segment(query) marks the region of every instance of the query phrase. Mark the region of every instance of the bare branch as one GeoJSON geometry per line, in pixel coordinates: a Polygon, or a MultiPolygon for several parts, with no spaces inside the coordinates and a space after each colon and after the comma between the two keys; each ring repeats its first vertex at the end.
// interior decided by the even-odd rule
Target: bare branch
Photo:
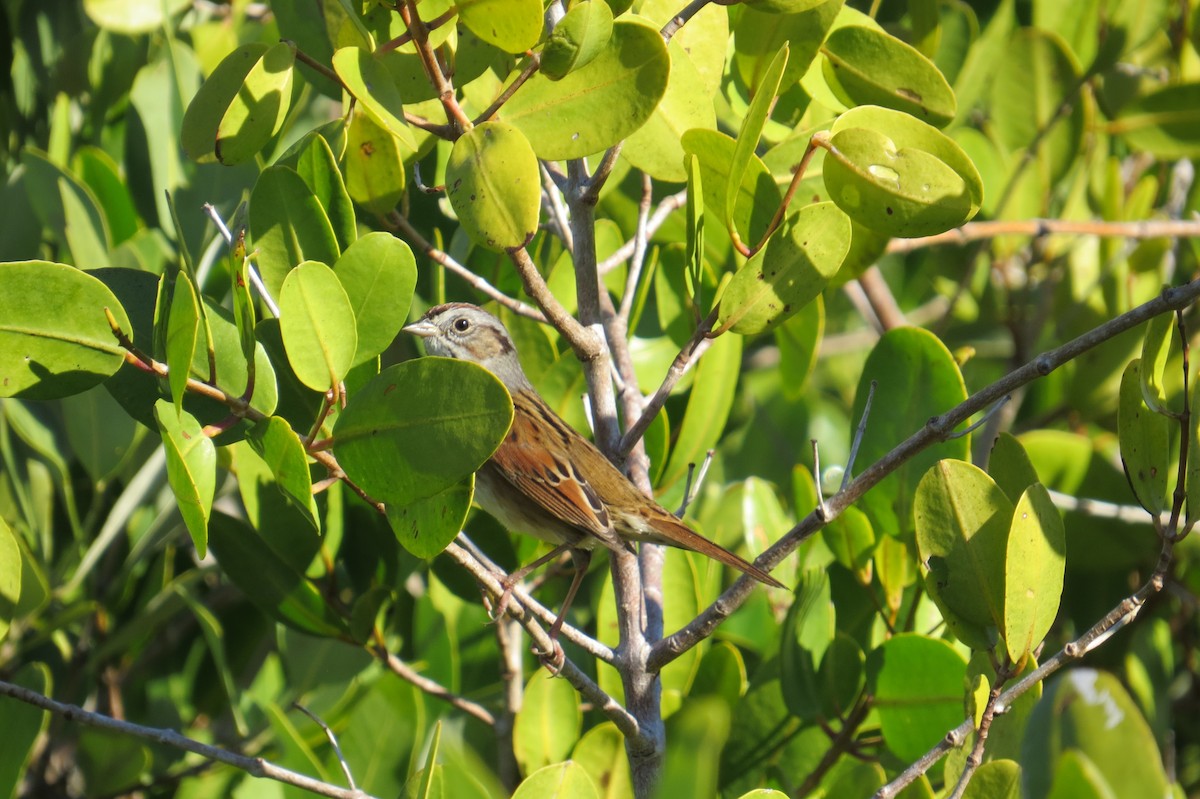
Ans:
{"type": "Polygon", "coordinates": [[[892,238],[887,247],[887,254],[905,253],[934,246],[950,244],[965,245],[972,242],[1008,235],[1042,236],[1051,234],[1080,235],[1137,239],[1156,238],[1184,238],[1200,236],[1200,218],[1188,220],[1146,220],[1127,222],[1088,220],[1033,219],[1027,220],[995,220],[971,222],[949,231],[931,236],[906,239],[892,238]]]}
{"type": "Polygon", "coordinates": [[[146,740],[196,754],[208,760],[226,764],[256,777],[269,779],[303,789],[319,795],[341,799],[374,799],[362,790],[341,788],[276,765],[261,758],[242,755],[189,738],[173,730],[148,727],[85,710],[78,706],[59,702],[30,689],[0,680],[0,696],[6,696],[55,714],[74,722],[146,740]]]}

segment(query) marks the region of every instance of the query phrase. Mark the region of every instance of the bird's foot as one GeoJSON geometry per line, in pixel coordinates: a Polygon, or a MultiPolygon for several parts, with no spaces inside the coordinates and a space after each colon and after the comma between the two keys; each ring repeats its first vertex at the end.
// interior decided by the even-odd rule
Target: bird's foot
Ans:
{"type": "Polygon", "coordinates": [[[548,652],[543,651],[535,645],[531,650],[534,655],[538,658],[540,664],[546,668],[552,676],[556,677],[560,675],[565,665],[565,653],[562,647],[557,640],[551,638],[552,651],[548,652]]]}

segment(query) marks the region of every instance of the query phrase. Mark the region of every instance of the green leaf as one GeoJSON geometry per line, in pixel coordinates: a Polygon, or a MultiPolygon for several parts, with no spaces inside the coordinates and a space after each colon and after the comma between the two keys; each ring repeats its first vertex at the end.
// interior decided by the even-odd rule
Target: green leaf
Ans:
{"type": "Polygon", "coordinates": [[[1191,412],[1186,433],[1189,438],[1189,444],[1185,477],[1186,505],[1186,521],[1189,523],[1200,517],[1200,392],[1194,391],[1191,400],[1191,412]]]}
{"type": "MultiPolygon", "coordinates": [[[[736,141],[736,145],[730,164],[729,175],[742,175],[746,172],[751,156],[756,152],[764,125],[778,94],[781,80],[789,58],[789,48],[786,41],[780,48],[755,87],[754,96],[744,118],[736,141]]],[[[725,206],[726,214],[724,221],[730,232],[734,232],[731,210],[735,207],[740,186],[729,180],[726,186],[725,206]]]]}
{"type": "Polygon", "coordinates": [[[118,245],[134,236],[138,232],[140,221],[131,194],[118,166],[108,153],[94,146],[86,145],[75,151],[72,158],[72,169],[92,192],[104,217],[110,228],[113,246],[118,245]]]}
{"type": "MultiPolygon", "coordinates": [[[[877,383],[870,415],[858,456],[858,464],[872,464],[923,426],[930,418],[945,412],[965,400],[967,396],[961,373],[951,354],[933,334],[916,328],[897,328],[886,333],[871,351],[859,380],[852,419],[861,419],[872,380],[877,383]]],[[[962,436],[930,447],[916,455],[870,490],[859,503],[876,530],[907,540],[912,528],[912,497],[918,482],[929,468],[942,458],[967,459],[970,453],[968,436],[962,436]]]]}
{"type": "Polygon", "coordinates": [[[1149,409],[1159,414],[1169,415],[1173,412],[1167,405],[1166,371],[1168,367],[1168,359],[1175,329],[1175,314],[1165,313],[1152,318],[1146,327],[1141,356],[1140,385],[1144,402],[1149,409]]]}
{"type": "Polygon", "coordinates": [[[788,65],[783,74],[782,85],[791,86],[797,83],[806,73],[843,5],[843,0],[805,0],[804,7],[793,10],[786,14],[767,13],[767,9],[757,3],[747,3],[734,30],[734,51],[731,67],[747,87],[755,89],[782,45],[786,43],[789,48],[788,65]]]}
{"type": "Polygon", "coordinates": [[[30,203],[42,225],[70,250],[80,268],[104,267],[108,265],[107,251],[111,237],[99,203],[89,187],[72,174],[53,162],[41,151],[29,146],[20,152],[20,162],[25,170],[25,183],[30,203]]]}
{"type": "Polygon", "coordinates": [[[127,415],[109,393],[98,386],[83,392],[63,398],[61,404],[66,435],[70,448],[90,478],[96,482],[108,481],[126,465],[124,459],[136,442],[141,440],[142,431],[134,420],[127,415]]]}
{"type": "Polygon", "coordinates": [[[65,178],[59,178],[57,183],[64,219],[64,235],[74,263],[89,268],[109,266],[108,249],[109,251],[107,227],[100,221],[100,212],[90,195],[79,192],[76,183],[65,178]]]}
{"type": "Polygon", "coordinates": [[[292,268],[307,260],[329,264],[336,263],[340,253],[336,237],[328,217],[313,192],[297,172],[287,167],[273,165],[262,172],[252,191],[249,210],[249,220],[254,246],[258,251],[257,262],[262,279],[271,295],[278,298],[285,277],[292,268]]]}
{"type": "Polygon", "coordinates": [[[500,381],[479,366],[463,361],[428,357],[389,367],[356,394],[339,416],[334,428],[334,447],[339,462],[351,479],[378,500],[401,505],[438,493],[476,471],[494,451],[507,432],[512,419],[512,403],[500,381]]]}
{"type": "Polygon", "coordinates": [[[587,65],[602,51],[612,34],[613,12],[607,3],[600,0],[585,0],[573,5],[555,26],[542,50],[539,72],[551,80],[559,80],[573,70],[587,65]]]}
{"type": "Polygon", "coordinates": [[[865,105],[853,108],[838,116],[830,130],[834,134],[850,128],[868,128],[883,133],[899,148],[917,149],[932,155],[949,167],[963,180],[970,196],[971,216],[977,212],[984,199],[983,183],[977,168],[960,144],[935,127],[908,114],[885,107],[865,105]]]}
{"type": "Polygon", "coordinates": [[[951,229],[967,221],[976,210],[969,186],[960,174],[935,155],[924,150],[900,146],[888,136],[878,131],[864,128],[846,128],[834,134],[824,164],[823,179],[832,199],[854,220],[875,231],[898,237],[912,237],[932,235],[951,229]]]}
{"type": "Polygon", "coordinates": [[[945,736],[947,731],[957,726],[963,720],[962,697],[966,663],[948,642],[910,633],[900,633],[880,646],[882,664],[876,679],[875,706],[884,740],[889,750],[902,761],[911,761],[918,758],[945,736]]]}
{"type": "Polygon", "coordinates": [[[707,450],[715,446],[723,431],[731,409],[738,380],[742,349],[742,338],[726,335],[718,338],[700,360],[681,426],[661,481],[663,488],[670,487],[686,475],[688,464],[701,464],[707,450]]]}
{"type": "Polygon", "coordinates": [[[499,251],[521,247],[530,241],[537,230],[540,213],[541,189],[537,159],[529,143],[519,129],[502,122],[485,122],[464,134],[454,143],[446,169],[447,196],[463,227],[472,240],[490,250],[499,251]]]}
{"type": "Polygon", "coordinates": [[[1002,759],[984,763],[971,777],[971,781],[963,795],[963,799],[1021,799],[1021,769],[1018,763],[1012,760],[1002,759]]]}
{"type": "Polygon", "coordinates": [[[1146,405],[1141,390],[1141,359],[1134,359],[1127,366],[1122,376],[1120,388],[1120,401],[1117,428],[1122,462],[1131,487],[1138,501],[1149,513],[1159,515],[1167,506],[1167,483],[1170,453],[1170,419],[1151,411],[1146,405]]]}
{"type": "Polygon", "coordinates": [[[600,795],[587,771],[579,764],[571,761],[544,766],[528,776],[517,788],[512,795],[513,799],[600,799],[600,795]]]}
{"type": "Polygon", "coordinates": [[[1169,796],[1170,791],[1154,736],[1136,705],[1116,676],[1088,668],[1076,668],[1052,678],[1030,717],[1021,751],[1025,796],[1031,799],[1046,799],[1050,794],[1055,772],[1062,755],[1077,751],[1091,761],[1115,797],[1140,796],[1169,796]]]}
{"type": "Polygon", "coordinates": [[[457,0],[455,6],[462,24],[483,41],[509,53],[521,53],[533,47],[541,37],[543,26],[543,10],[541,0],[457,0]]]}
{"type": "Polygon", "coordinates": [[[322,263],[306,261],[288,272],[279,294],[281,332],[289,360],[298,378],[308,387],[318,391],[327,391],[342,381],[353,364],[357,345],[356,323],[349,298],[332,269],[322,263]]]}
{"type": "Polygon", "coordinates": [[[670,57],[658,30],[640,22],[630,20],[614,22],[612,35],[605,48],[592,62],[557,81],[535,74],[503,107],[503,120],[521,130],[539,158],[551,160],[573,159],[599,152],[619,142],[646,122],[666,91],[670,67],[670,57]]]}
{"type": "Polygon", "coordinates": [[[1167,86],[1138,98],[1121,109],[1115,120],[1108,125],[1108,132],[1119,136],[1133,149],[1144,151],[1162,161],[1200,157],[1200,83],[1191,82],[1167,86]]]}
{"type": "Polygon", "coordinates": [[[1059,759],[1054,773],[1053,786],[1047,795],[1047,799],[1115,799],[1115,795],[1097,766],[1087,756],[1078,750],[1071,749],[1063,752],[1059,759]]]}
{"type": "Polygon", "coordinates": [[[530,678],[525,687],[524,701],[514,720],[513,727],[513,753],[523,774],[531,775],[543,767],[565,760],[578,739],[582,723],[579,694],[568,681],[555,678],[544,670],[537,670],[530,678]]]}
{"type": "Polygon", "coordinates": [[[604,787],[603,798],[612,799],[633,795],[632,781],[629,765],[624,746],[624,737],[612,722],[603,722],[586,731],[571,754],[571,760],[578,764],[589,774],[594,784],[604,787]]]}
{"type": "Polygon", "coordinates": [[[417,151],[417,144],[410,127],[404,119],[401,96],[391,73],[378,57],[357,47],[343,47],[334,53],[332,61],[334,69],[348,90],[362,106],[375,123],[385,129],[410,152],[417,151]]]}
{"type": "Polygon", "coordinates": [[[334,272],[348,296],[356,323],[358,344],[354,360],[356,366],[375,358],[390,345],[404,323],[416,283],[417,271],[413,253],[405,242],[388,233],[376,231],[369,233],[348,247],[334,266],[334,272]]]}
{"type": "Polygon", "coordinates": [[[273,552],[253,528],[242,521],[218,512],[211,517],[209,529],[214,553],[223,572],[258,607],[277,621],[295,629],[312,635],[333,637],[348,633],[345,623],[327,604],[317,589],[300,573],[289,566],[273,552]]]}
{"type": "Polygon", "coordinates": [[[1016,664],[1039,645],[1049,630],[1058,612],[1063,590],[1066,551],[1065,530],[1061,516],[1045,487],[1037,483],[1027,489],[1016,504],[1008,537],[1005,561],[1003,635],[1010,659],[1016,664]]]}
{"type": "Polygon", "coordinates": [[[845,25],[832,31],[825,40],[822,51],[826,57],[824,76],[832,88],[842,90],[852,101],[847,105],[880,105],[908,113],[935,126],[943,127],[955,118],[957,107],[954,93],[938,68],[916,49],[881,30],[860,25],[845,25]]]}
{"type": "Polygon", "coordinates": [[[253,158],[282,127],[290,108],[295,50],[291,43],[281,42],[268,49],[250,70],[218,124],[213,148],[216,159],[226,165],[238,164],[253,158]]]}
{"type": "Polygon", "coordinates": [[[734,227],[743,241],[757,243],[768,228],[782,197],[773,177],[757,155],[752,154],[748,163],[748,169],[742,174],[739,192],[733,212],[727,210],[726,199],[732,159],[737,143],[726,134],[714,130],[694,129],[686,132],[681,140],[685,152],[696,156],[700,161],[705,208],[719,219],[733,218],[734,227]]]}
{"type": "Polygon", "coordinates": [[[867,516],[854,506],[850,506],[840,515],[820,530],[823,540],[839,564],[851,571],[861,575],[870,563],[876,547],[876,535],[867,516]]]}
{"type": "Polygon", "coordinates": [[[1013,505],[986,473],[969,463],[947,459],[940,462],[929,470],[918,485],[913,509],[919,558],[927,566],[926,587],[955,635],[973,649],[990,649],[996,632],[1003,629],[1005,601],[1005,556],[1010,524],[1013,518],[1013,505]]]}
{"type": "Polygon", "coordinates": [[[465,480],[454,484],[440,492],[404,505],[387,504],[386,510],[388,521],[400,544],[415,556],[426,559],[431,559],[442,551],[460,532],[470,509],[474,488],[473,475],[465,480]]]}
{"type": "Polygon", "coordinates": [[[1043,190],[1050,191],[1051,182],[1060,180],[1075,164],[1090,123],[1089,102],[1079,92],[1079,69],[1057,34],[1022,27],[1003,43],[1005,69],[995,71],[991,77],[990,106],[993,116],[992,136],[1011,152],[1017,152],[1036,144],[1036,176],[1043,190]]]}
{"type": "Polygon", "coordinates": [[[403,159],[407,152],[398,138],[376,123],[369,114],[356,107],[351,113],[347,134],[346,165],[346,187],[350,196],[367,210],[379,214],[384,214],[393,209],[404,195],[406,173],[403,159]]]}
{"type": "Polygon", "coordinates": [[[243,45],[226,56],[204,82],[191,100],[184,115],[180,133],[180,143],[188,157],[200,163],[210,163],[217,160],[216,151],[218,132],[224,118],[241,90],[249,74],[260,62],[270,48],[265,44],[255,42],[243,45]]]}
{"type": "Polygon", "coordinates": [[[111,291],[99,280],[73,267],[44,261],[0,263],[0,396],[36,399],[50,399],[78,393],[96,385],[117,371],[124,359],[124,352],[115,339],[104,313],[106,308],[112,313],[121,329],[129,334],[131,326],[124,310],[111,291]]]}
{"type": "Polygon", "coordinates": [[[716,129],[716,119],[712,99],[704,84],[702,76],[683,46],[673,39],[668,48],[671,66],[666,92],[647,121],[627,137],[621,151],[623,158],[655,179],[668,182],[684,182],[688,178],[682,164],[685,154],[682,143],[682,136],[690,129],[716,129]]]}
{"type": "Polygon", "coordinates": [[[205,557],[207,550],[208,525],[216,483],[216,452],[212,441],[203,431],[194,417],[185,411],[179,412],[169,403],[159,399],[155,405],[155,415],[162,438],[166,455],[168,481],[177,500],[179,509],[200,558],[205,557]]]}
{"type": "Polygon", "coordinates": [[[311,190],[328,217],[339,247],[344,253],[358,238],[354,209],[330,144],[322,134],[313,133],[309,142],[299,154],[295,168],[311,190]]]}
{"type": "Polygon", "coordinates": [[[1028,488],[1039,481],[1038,475],[1021,443],[1009,433],[1001,431],[992,447],[988,465],[988,473],[1002,489],[1011,502],[1017,503],[1028,488]]]}
{"type": "Polygon", "coordinates": [[[248,441],[243,440],[232,444],[229,451],[232,457],[231,470],[237,477],[237,488],[245,509],[245,519],[276,555],[296,572],[305,573],[323,544],[315,521],[306,517],[306,511],[294,498],[290,498],[270,466],[248,441]]]}
{"type": "Polygon", "coordinates": [[[195,353],[198,338],[200,318],[200,307],[195,289],[186,272],[180,272],[176,277],[167,324],[166,347],[166,359],[171,397],[177,412],[181,412],[190,369],[195,353]]]}
{"type": "Polygon", "coordinates": [[[790,712],[805,721],[815,721],[822,716],[824,705],[817,679],[817,671],[836,634],[836,612],[831,599],[829,577],[824,570],[806,570],[801,577],[794,600],[783,623],[780,647],[780,665],[784,699],[790,712]]]}
{"type": "Polygon", "coordinates": [[[0,518],[0,642],[5,638],[16,614],[21,595],[21,587],[22,557],[15,534],[4,520],[0,518]]]}
{"type": "Polygon", "coordinates": [[[849,218],[830,201],[804,206],[793,219],[789,230],[773,235],[765,248],[754,255],[734,276],[721,296],[719,326],[743,335],[753,335],[772,330],[815,299],[840,267],[850,247],[851,227],[849,218]]]}
{"type": "MultiPolygon", "coordinates": [[[[4,733],[5,745],[0,748],[0,795],[6,797],[17,796],[19,787],[27,775],[26,768],[35,744],[47,728],[50,717],[49,712],[10,697],[0,697],[0,718],[4,719],[4,733]]],[[[20,667],[7,681],[46,696],[53,696],[51,670],[45,663],[29,663],[20,667]]]]}
{"type": "Polygon", "coordinates": [[[83,9],[88,16],[98,27],[118,33],[132,36],[152,32],[162,27],[169,16],[173,16],[191,6],[187,0],[84,0],[83,9]]]}
{"type": "Polygon", "coordinates": [[[283,418],[273,416],[251,428],[245,439],[267,465],[274,478],[275,485],[283,495],[309,522],[315,530],[320,530],[320,519],[313,494],[307,456],[299,436],[283,418]]]}
{"type": "Polygon", "coordinates": [[[661,779],[653,795],[661,799],[668,797],[710,797],[718,795],[718,774],[723,748],[730,735],[730,709],[719,700],[712,698],[690,702],[669,720],[665,758],[661,779]]]}
{"type": "Polygon", "coordinates": [[[776,345],[781,353],[778,371],[785,397],[790,400],[796,400],[802,397],[817,361],[818,350],[823,337],[825,318],[825,308],[822,296],[818,295],[812,302],[808,303],[796,313],[774,328],[773,332],[776,345]]]}

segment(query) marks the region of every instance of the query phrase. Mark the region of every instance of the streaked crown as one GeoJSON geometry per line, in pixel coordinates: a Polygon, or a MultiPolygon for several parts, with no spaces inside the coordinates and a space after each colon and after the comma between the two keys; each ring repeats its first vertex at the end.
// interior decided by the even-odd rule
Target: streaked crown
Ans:
{"type": "Polygon", "coordinates": [[[495,317],[477,306],[465,303],[448,303],[430,308],[419,321],[404,328],[404,331],[424,338],[427,352],[432,355],[471,361],[489,370],[499,378],[511,392],[526,388],[530,385],[522,370],[511,338],[503,324],[495,317]]]}

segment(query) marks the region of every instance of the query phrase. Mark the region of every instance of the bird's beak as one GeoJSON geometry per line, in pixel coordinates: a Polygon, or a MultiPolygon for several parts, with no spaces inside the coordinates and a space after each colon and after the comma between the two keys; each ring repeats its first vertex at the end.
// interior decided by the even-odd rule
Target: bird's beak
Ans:
{"type": "Polygon", "coordinates": [[[419,337],[426,338],[438,335],[438,328],[431,322],[425,318],[413,323],[402,328],[402,332],[408,333],[419,337]]]}

